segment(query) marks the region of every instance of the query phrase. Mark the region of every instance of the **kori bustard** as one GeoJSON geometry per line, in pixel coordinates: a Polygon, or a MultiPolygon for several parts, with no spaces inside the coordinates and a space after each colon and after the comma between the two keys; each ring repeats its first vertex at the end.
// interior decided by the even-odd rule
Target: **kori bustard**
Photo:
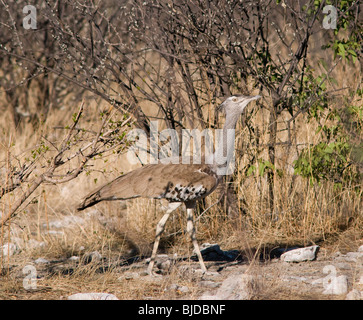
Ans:
{"type": "Polygon", "coordinates": [[[154,245],[147,272],[151,274],[154,265],[160,238],[170,214],[183,203],[187,206],[187,232],[189,233],[202,270],[206,273],[206,268],[196,238],[196,232],[194,224],[193,213],[197,201],[207,196],[214,191],[224,175],[228,173],[228,168],[234,148],[234,131],[231,139],[228,133],[230,129],[234,130],[240,116],[248,103],[261,97],[259,96],[251,96],[235,95],[228,98],[218,107],[218,111],[225,111],[226,119],[222,132],[221,139],[215,152],[202,160],[201,164],[180,164],[167,163],[149,164],[118,177],[95,190],[86,196],[76,210],[83,210],[101,201],[108,200],[123,200],[141,197],[160,199],[164,198],[169,201],[168,209],[157,225],[154,245]]]}

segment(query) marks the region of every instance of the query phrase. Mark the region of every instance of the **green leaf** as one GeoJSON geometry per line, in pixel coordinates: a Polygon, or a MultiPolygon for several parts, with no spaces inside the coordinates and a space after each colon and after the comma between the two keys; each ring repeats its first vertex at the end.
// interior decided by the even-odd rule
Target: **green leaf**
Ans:
{"type": "Polygon", "coordinates": [[[352,57],[353,62],[354,64],[357,58],[357,54],[354,50],[350,49],[348,51],[352,57]]]}
{"type": "Polygon", "coordinates": [[[262,176],[263,176],[264,172],[266,167],[264,163],[260,163],[259,166],[259,175],[262,176]]]}
{"type": "Polygon", "coordinates": [[[344,45],[342,43],[338,43],[338,55],[342,56],[343,60],[347,59],[346,58],[346,51],[344,45]]]}
{"type": "Polygon", "coordinates": [[[253,173],[256,169],[257,168],[253,165],[251,165],[247,171],[247,176],[250,176],[252,173],[253,175],[253,173]]]}

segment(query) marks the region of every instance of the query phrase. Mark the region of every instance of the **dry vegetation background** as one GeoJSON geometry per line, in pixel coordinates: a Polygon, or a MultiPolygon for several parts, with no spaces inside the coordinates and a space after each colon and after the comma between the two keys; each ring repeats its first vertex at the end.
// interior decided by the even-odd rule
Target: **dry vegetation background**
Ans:
{"type": "MultiPolygon", "coordinates": [[[[147,199],[102,203],[84,213],[77,213],[74,207],[90,190],[140,165],[131,165],[125,157],[130,143],[125,136],[132,128],[140,128],[149,134],[151,120],[159,120],[159,128],[173,128],[180,134],[183,128],[221,128],[224,118],[213,111],[224,97],[236,93],[259,94],[263,97],[256,105],[250,106],[238,126],[236,171],[221,187],[198,206],[197,238],[199,242],[217,243],[225,250],[241,250],[249,262],[258,260],[262,252],[267,258],[271,249],[318,244],[329,252],[355,250],[362,242],[362,125],[361,45],[362,17],[361,9],[355,1],[337,1],[339,18],[336,32],[322,28],[324,1],[131,1],[32,1],[37,10],[37,30],[25,30],[22,25],[24,1],[11,2],[1,1],[0,91],[0,179],[1,245],[16,243],[16,253],[12,255],[0,252],[0,298],[58,298],[81,290],[116,292],[119,298],[177,298],[165,294],[164,289],[175,278],[182,284],[192,280],[173,274],[160,285],[143,281],[125,282],[118,280],[120,262],[150,255],[156,226],[165,203],[147,199]],[[79,256],[81,262],[73,267],[71,275],[56,271],[57,265],[39,281],[38,289],[30,294],[22,286],[22,268],[40,257],[60,262],[72,256],[79,256]],[[98,251],[107,262],[102,273],[97,265],[82,263],[92,251],[98,251]],[[306,161],[297,173],[295,161],[302,158],[306,161]]],[[[192,250],[185,231],[186,219],[182,207],[169,221],[161,243],[161,251],[187,257],[192,250]]]]}

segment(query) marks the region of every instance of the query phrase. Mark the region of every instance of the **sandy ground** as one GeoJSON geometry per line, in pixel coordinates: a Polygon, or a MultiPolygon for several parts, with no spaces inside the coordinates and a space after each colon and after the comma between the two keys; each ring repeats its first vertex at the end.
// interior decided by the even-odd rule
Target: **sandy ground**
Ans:
{"type": "Polygon", "coordinates": [[[158,255],[154,276],[144,275],[148,260],[143,258],[128,259],[118,256],[103,256],[97,251],[53,259],[35,256],[28,256],[24,259],[24,252],[14,253],[10,264],[2,268],[0,299],[67,299],[70,295],[81,292],[105,292],[113,294],[120,299],[356,299],[363,299],[363,246],[359,247],[355,250],[342,253],[338,251],[333,252],[321,246],[315,260],[296,263],[282,261],[279,256],[284,250],[275,250],[267,257],[249,260],[240,252],[231,249],[229,262],[216,255],[205,255],[206,263],[208,271],[205,275],[200,272],[198,262],[185,256],[158,255]]]}

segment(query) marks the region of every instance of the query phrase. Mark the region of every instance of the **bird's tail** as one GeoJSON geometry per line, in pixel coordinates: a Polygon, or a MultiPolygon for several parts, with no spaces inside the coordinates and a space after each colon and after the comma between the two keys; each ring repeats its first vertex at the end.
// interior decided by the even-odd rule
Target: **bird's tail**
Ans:
{"type": "MultiPolygon", "coordinates": [[[[122,175],[100,187],[86,196],[82,201],[76,208],[79,211],[81,211],[96,204],[101,201],[124,200],[138,197],[141,195],[140,192],[134,190],[130,185],[134,179],[134,175],[139,175],[139,170],[135,170],[133,171],[122,175]]],[[[145,185],[145,183],[140,183],[141,187],[145,185]]]]}
{"type": "Polygon", "coordinates": [[[87,208],[92,206],[101,201],[100,197],[99,192],[93,192],[85,197],[81,203],[77,205],[76,209],[78,210],[76,211],[81,211],[87,208]]]}
{"type": "Polygon", "coordinates": [[[113,196],[108,184],[106,184],[87,195],[77,207],[76,206],[77,211],[81,211],[98,203],[99,202],[106,200],[116,200],[114,196],[113,196]]]}

